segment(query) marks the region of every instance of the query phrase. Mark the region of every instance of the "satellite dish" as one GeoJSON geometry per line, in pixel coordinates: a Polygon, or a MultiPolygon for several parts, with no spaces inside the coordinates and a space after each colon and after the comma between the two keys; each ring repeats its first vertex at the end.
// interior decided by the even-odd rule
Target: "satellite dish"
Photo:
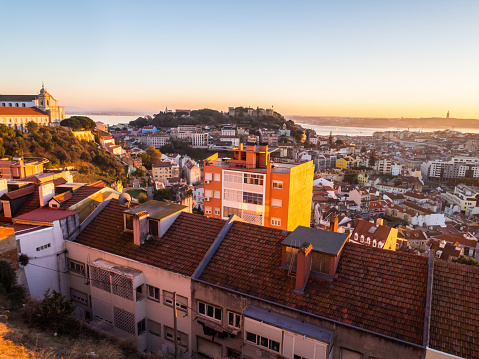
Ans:
{"type": "Polygon", "coordinates": [[[131,202],[131,196],[127,193],[125,192],[120,195],[118,199],[119,204],[123,206],[128,206],[131,202]]]}

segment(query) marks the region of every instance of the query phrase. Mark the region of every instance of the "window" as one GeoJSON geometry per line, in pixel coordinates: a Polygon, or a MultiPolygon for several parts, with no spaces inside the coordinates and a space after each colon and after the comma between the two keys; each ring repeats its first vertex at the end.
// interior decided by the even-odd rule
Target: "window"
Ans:
{"type": "Polygon", "coordinates": [[[88,297],[86,293],[81,292],[74,289],[71,289],[71,300],[84,305],[88,305],[88,297]]]}
{"type": "Polygon", "coordinates": [[[222,319],[222,309],[218,307],[208,304],[202,302],[198,302],[198,313],[214,320],[221,321],[222,319]]]}
{"type": "Polygon", "coordinates": [[[147,285],[147,291],[149,300],[150,299],[159,301],[160,299],[160,292],[159,288],[153,286],[147,285]]]}
{"type": "Polygon", "coordinates": [[[241,209],[237,208],[230,207],[224,206],[223,209],[223,217],[228,217],[234,214],[240,217],[241,217],[241,209]]]}
{"type": "Polygon", "coordinates": [[[278,189],[282,189],[283,187],[283,182],[281,181],[273,181],[272,186],[273,188],[278,189]]]}
{"type": "Polygon", "coordinates": [[[216,190],[214,192],[214,198],[220,199],[221,197],[221,192],[216,190]]]}
{"type": "Polygon", "coordinates": [[[341,348],[340,353],[340,358],[343,359],[363,359],[363,355],[361,353],[347,349],[343,348],[341,348]]]}
{"type": "Polygon", "coordinates": [[[307,358],[294,354],[294,359],[305,359],[307,358]]]}
{"type": "Polygon", "coordinates": [[[248,203],[262,205],[263,203],[263,196],[262,194],[247,192],[243,192],[243,203],[248,203]]]}
{"type": "Polygon", "coordinates": [[[282,200],[278,199],[274,199],[274,197],[271,202],[271,206],[273,207],[280,208],[282,207],[282,200]]]}
{"type": "Polygon", "coordinates": [[[271,218],[271,225],[276,226],[281,226],[281,219],[279,218],[271,218]]]}
{"type": "Polygon", "coordinates": [[[243,174],[231,171],[225,171],[224,174],[224,181],[227,182],[242,183],[243,179],[243,174]]]}
{"type": "Polygon", "coordinates": [[[227,349],[227,358],[232,359],[240,359],[241,357],[241,353],[232,349],[228,348],[227,349]]]}
{"type": "Polygon", "coordinates": [[[148,319],[147,324],[149,334],[150,333],[156,336],[161,337],[161,324],[155,321],[148,319]]]}
{"type": "Polygon", "coordinates": [[[46,244],[36,248],[36,251],[40,251],[51,247],[51,244],[49,243],[47,244],[46,244]]]}
{"type": "Polygon", "coordinates": [[[19,107],[19,105],[20,104],[16,103],[16,107],[19,107]]]}
{"type": "Polygon", "coordinates": [[[159,222],[151,219],[149,219],[149,232],[151,235],[158,236],[159,234],[158,235],[159,222]]]}
{"type": "Polygon", "coordinates": [[[72,272],[79,273],[77,274],[85,275],[85,265],[82,263],[72,260],[68,260],[68,270],[72,272]]]}
{"type": "Polygon", "coordinates": [[[246,341],[253,343],[276,352],[280,352],[280,343],[277,342],[273,340],[254,334],[255,333],[246,332],[246,341]]]}
{"type": "Polygon", "coordinates": [[[209,173],[205,173],[205,181],[212,181],[212,173],[208,172],[209,173]]]}
{"type": "Polygon", "coordinates": [[[218,173],[214,173],[214,181],[221,181],[221,175],[218,173]]]}
{"type": "Polygon", "coordinates": [[[228,312],[228,325],[232,327],[237,328],[239,329],[241,325],[241,315],[237,313],[229,311],[228,312]]]}
{"type": "Polygon", "coordinates": [[[264,180],[263,179],[263,175],[249,174],[245,173],[244,176],[244,183],[247,184],[259,185],[263,185],[264,180]]]}
{"type": "Polygon", "coordinates": [[[125,214],[125,229],[129,230],[133,230],[133,216],[128,214],[125,214]]]}
{"type": "Polygon", "coordinates": [[[209,197],[209,198],[213,197],[213,191],[211,190],[205,190],[205,197],[209,197]]]}
{"type": "Polygon", "coordinates": [[[224,192],[224,200],[229,200],[238,202],[242,202],[242,192],[240,191],[225,189],[224,192]]]}
{"type": "Polygon", "coordinates": [[[209,207],[205,206],[205,212],[204,210],[205,215],[208,214],[212,214],[212,207],[209,207]]]}
{"type": "MultiPolygon", "coordinates": [[[[187,348],[188,344],[188,338],[187,334],[177,331],[177,341],[178,345],[182,346],[186,348],[187,348]]],[[[165,339],[171,342],[174,342],[174,329],[166,326],[164,327],[165,331],[165,339]]]]}
{"type": "Polygon", "coordinates": [[[218,216],[220,215],[220,208],[214,208],[214,214],[218,216]]]}
{"type": "Polygon", "coordinates": [[[138,335],[141,335],[146,332],[146,323],[145,319],[143,319],[137,323],[137,329],[138,335]]]}
{"type": "MultiPolygon", "coordinates": [[[[176,306],[178,310],[187,311],[188,307],[188,299],[185,297],[181,296],[177,294],[176,299],[176,306]]],[[[164,291],[163,292],[163,299],[164,297],[163,303],[168,306],[173,306],[174,299],[174,295],[172,292],[164,291]]]]}
{"type": "Polygon", "coordinates": [[[22,107],[25,107],[25,103],[22,103],[22,107]]]}

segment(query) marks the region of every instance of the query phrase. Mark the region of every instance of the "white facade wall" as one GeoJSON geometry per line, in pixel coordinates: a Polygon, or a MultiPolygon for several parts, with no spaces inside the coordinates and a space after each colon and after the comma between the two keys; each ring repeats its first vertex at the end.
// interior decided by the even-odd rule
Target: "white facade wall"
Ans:
{"type": "Polygon", "coordinates": [[[31,296],[42,300],[45,290],[50,289],[59,292],[65,292],[68,287],[66,276],[60,272],[65,272],[65,257],[63,253],[65,248],[62,232],[59,221],[54,221],[52,227],[43,227],[39,226],[37,230],[23,234],[22,231],[16,233],[19,254],[25,254],[30,258],[29,263],[24,268],[29,291],[31,296]]]}
{"type": "MultiPolygon", "coordinates": [[[[173,328],[173,307],[164,304],[164,291],[177,293],[177,295],[186,298],[188,307],[191,307],[191,287],[190,278],[185,276],[105,252],[73,242],[66,242],[66,248],[68,252],[68,258],[77,262],[87,264],[99,259],[114,263],[120,266],[134,269],[142,273],[139,279],[144,283],[136,282],[133,289],[135,292],[135,286],[143,285],[142,293],[145,298],[139,301],[134,300],[127,303],[123,298],[118,299],[106,292],[101,295],[97,288],[92,287],[89,281],[74,273],[69,274],[69,282],[72,289],[91,295],[93,305],[83,306],[85,310],[90,310],[93,319],[97,316],[110,319],[113,315],[113,306],[118,305],[132,311],[135,316],[135,328],[139,321],[146,318],[146,332],[139,336],[125,333],[125,337],[138,338],[138,351],[149,350],[156,352],[166,348],[169,354],[174,353],[174,344],[165,339],[165,326],[173,328]],[[161,337],[149,333],[148,319],[161,324],[161,337]],[[149,299],[146,284],[160,289],[160,300],[149,299]]],[[[177,323],[179,331],[188,335],[188,348],[179,347],[180,358],[191,358],[191,323],[193,314],[189,308],[185,311],[178,310],[177,323]]],[[[117,334],[118,329],[114,329],[113,326],[109,329],[117,334]]]]}

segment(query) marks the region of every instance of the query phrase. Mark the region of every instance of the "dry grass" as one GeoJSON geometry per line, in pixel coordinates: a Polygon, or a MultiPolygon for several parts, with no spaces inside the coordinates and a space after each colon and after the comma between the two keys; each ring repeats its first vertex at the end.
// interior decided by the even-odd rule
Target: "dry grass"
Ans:
{"type": "Polygon", "coordinates": [[[28,359],[32,358],[39,359],[73,359],[86,358],[87,353],[94,352],[98,358],[125,359],[129,359],[146,358],[140,353],[135,352],[131,343],[123,340],[108,336],[99,334],[89,329],[85,328],[80,331],[75,335],[69,335],[57,336],[53,333],[29,326],[24,321],[22,317],[22,313],[26,308],[11,312],[5,311],[0,297],[0,357],[9,359],[12,358],[28,359]]]}

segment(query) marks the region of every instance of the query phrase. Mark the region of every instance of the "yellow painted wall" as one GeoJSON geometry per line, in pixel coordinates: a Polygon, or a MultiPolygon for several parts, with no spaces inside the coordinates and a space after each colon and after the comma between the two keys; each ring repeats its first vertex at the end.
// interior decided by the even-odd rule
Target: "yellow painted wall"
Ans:
{"type": "Polygon", "coordinates": [[[314,171],[313,161],[310,161],[303,164],[290,168],[290,179],[288,211],[288,223],[287,230],[292,231],[300,225],[310,227],[312,194],[314,171]]]}

